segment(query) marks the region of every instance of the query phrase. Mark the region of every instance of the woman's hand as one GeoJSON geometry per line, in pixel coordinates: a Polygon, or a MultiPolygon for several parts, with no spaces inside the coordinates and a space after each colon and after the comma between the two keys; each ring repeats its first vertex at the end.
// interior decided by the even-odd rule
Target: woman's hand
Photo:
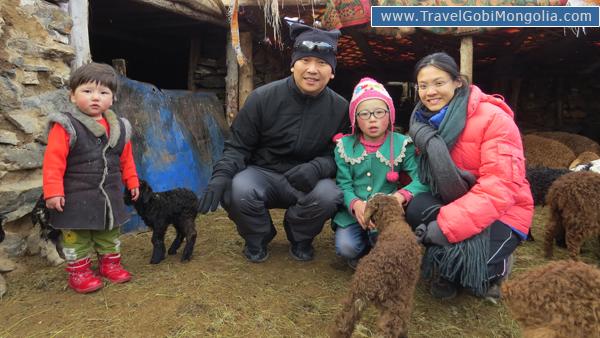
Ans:
{"type": "MultiPolygon", "coordinates": [[[[365,202],[361,200],[357,200],[353,205],[353,210],[356,217],[358,221],[362,228],[366,230],[367,228],[365,224],[364,223],[364,215],[366,206],[365,202]]],[[[375,225],[371,221],[368,226],[368,229],[371,230],[375,229],[375,225]]]]}
{"type": "Polygon", "coordinates": [[[46,207],[49,209],[55,209],[61,212],[63,211],[63,208],[62,208],[65,204],[65,200],[64,196],[57,196],[46,199],[46,207]]]}

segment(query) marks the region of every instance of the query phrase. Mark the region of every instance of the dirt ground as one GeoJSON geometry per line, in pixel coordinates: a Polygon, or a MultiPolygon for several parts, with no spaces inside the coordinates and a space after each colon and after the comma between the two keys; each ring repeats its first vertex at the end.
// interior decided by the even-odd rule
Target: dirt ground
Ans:
{"type": "MultiPolygon", "coordinates": [[[[334,238],[328,224],[314,242],[316,257],[312,262],[296,262],[288,254],[289,245],[282,227],[283,210],[273,210],[272,215],[279,233],[269,247],[271,257],[266,263],[256,264],[246,262],[241,254],[243,242],[223,210],[197,218],[198,239],[191,262],[180,263],[181,251],[157,265],[149,265],[152,249],[149,231],[121,236],[123,264],[132,274],[132,280],[124,284],[110,284],[107,280],[104,288],[91,294],[78,294],[66,287],[68,277],[63,266],[51,267],[47,261],[37,256],[17,259],[20,269],[4,274],[9,290],[0,301],[0,337],[328,337],[332,326],[332,319],[352,280],[353,272],[334,252],[334,238]]],[[[475,298],[467,291],[462,291],[456,299],[444,301],[434,299],[428,292],[429,280],[421,277],[415,295],[415,302],[409,328],[409,337],[521,337],[520,329],[502,302],[495,304],[475,298]]],[[[517,249],[514,274],[545,262],[542,258],[541,243],[546,216],[545,210],[537,207],[533,230],[536,242],[526,242],[517,249]]],[[[377,312],[371,306],[352,337],[372,337],[376,328],[377,312]]],[[[583,261],[593,264],[599,264],[593,252],[597,243],[593,241],[584,245],[583,261]]],[[[556,259],[567,258],[565,249],[555,251],[556,259]]],[[[167,248],[176,235],[172,228],[167,235],[167,248]]],[[[95,256],[92,267],[96,266],[95,256]]]]}

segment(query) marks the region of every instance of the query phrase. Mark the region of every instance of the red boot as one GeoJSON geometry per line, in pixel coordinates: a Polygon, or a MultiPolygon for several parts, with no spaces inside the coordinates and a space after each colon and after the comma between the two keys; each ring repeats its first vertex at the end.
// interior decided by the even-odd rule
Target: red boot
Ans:
{"type": "Polygon", "coordinates": [[[90,256],[73,262],[68,263],[68,266],[65,270],[70,273],[69,281],[68,286],[76,291],[80,293],[88,293],[102,288],[103,284],[101,280],[93,274],[90,268],[90,256]]]}
{"type": "Polygon", "coordinates": [[[121,258],[121,254],[108,254],[102,255],[98,254],[98,259],[99,263],[97,275],[101,277],[105,277],[109,279],[112,283],[122,283],[127,281],[131,278],[130,273],[123,268],[120,263],[121,258]]]}

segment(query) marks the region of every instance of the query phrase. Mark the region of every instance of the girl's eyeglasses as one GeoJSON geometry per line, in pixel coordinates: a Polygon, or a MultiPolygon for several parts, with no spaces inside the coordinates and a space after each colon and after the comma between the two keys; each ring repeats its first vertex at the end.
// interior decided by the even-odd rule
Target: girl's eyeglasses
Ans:
{"type": "Polygon", "coordinates": [[[452,80],[452,78],[450,78],[450,79],[444,82],[440,80],[435,82],[436,83],[425,85],[427,84],[419,84],[415,85],[415,89],[422,91],[424,91],[428,89],[428,87],[432,86],[436,88],[439,88],[443,86],[452,80]]]}
{"type": "Polygon", "coordinates": [[[363,110],[355,114],[357,117],[363,120],[367,120],[370,119],[371,115],[375,116],[375,118],[379,119],[383,118],[386,114],[390,112],[390,110],[386,110],[381,108],[378,108],[371,112],[372,111],[367,110],[363,110]]]}
{"type": "Polygon", "coordinates": [[[294,50],[305,52],[312,52],[316,47],[320,54],[328,55],[331,54],[336,55],[336,47],[335,47],[328,43],[324,42],[302,41],[295,44],[294,50]]]}

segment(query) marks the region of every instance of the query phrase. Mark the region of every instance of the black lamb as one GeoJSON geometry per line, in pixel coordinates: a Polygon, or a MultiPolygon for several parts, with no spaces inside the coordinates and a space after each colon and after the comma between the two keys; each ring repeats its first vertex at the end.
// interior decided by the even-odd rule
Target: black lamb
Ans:
{"type": "Polygon", "coordinates": [[[2,225],[5,219],[5,217],[4,216],[0,214],[0,244],[5,238],[5,231],[3,229],[2,225]]]}
{"type": "Polygon", "coordinates": [[[545,199],[549,189],[553,182],[565,174],[572,171],[568,169],[562,169],[543,167],[526,167],[526,178],[530,185],[531,192],[533,197],[534,205],[546,205],[545,199]]]}
{"type": "Polygon", "coordinates": [[[133,201],[130,191],[126,189],[124,199],[126,204],[134,206],[138,214],[143,220],[146,225],[153,231],[152,242],[154,248],[150,264],[157,264],[164,259],[166,250],[164,242],[165,233],[171,223],[176,228],[177,235],[168,252],[171,255],[175,254],[185,239],[186,243],[180,262],[188,261],[191,259],[197,235],[195,227],[195,221],[197,214],[198,198],[194,192],[185,188],[178,188],[162,192],[155,193],[145,180],[140,179],[140,184],[139,191],[140,195],[137,201],[133,201]]]}
{"type": "Polygon", "coordinates": [[[62,234],[61,230],[52,228],[49,221],[50,219],[50,212],[47,208],[45,199],[42,193],[32,210],[31,215],[32,222],[34,226],[39,224],[41,230],[39,236],[47,242],[49,241],[54,244],[58,253],[60,257],[64,259],[64,255],[61,238],[62,234]]]}

